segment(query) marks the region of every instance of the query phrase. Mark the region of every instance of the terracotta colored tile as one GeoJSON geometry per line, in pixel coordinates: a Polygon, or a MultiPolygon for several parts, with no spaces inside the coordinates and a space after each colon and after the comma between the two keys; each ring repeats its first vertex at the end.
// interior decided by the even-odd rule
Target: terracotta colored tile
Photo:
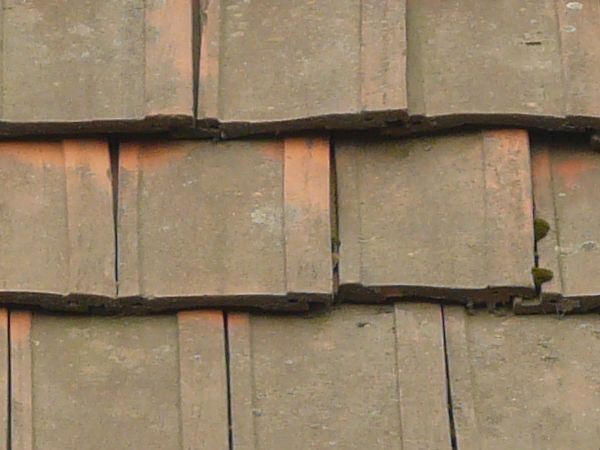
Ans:
{"type": "Polygon", "coordinates": [[[338,140],[336,144],[336,161],[340,245],[340,296],[348,301],[377,300],[388,297],[421,297],[494,303],[507,301],[514,295],[534,295],[531,269],[534,265],[533,214],[528,137],[524,130],[496,130],[403,140],[338,140]]]}
{"type": "Polygon", "coordinates": [[[183,312],[178,315],[139,317],[96,317],[48,315],[26,312],[11,312],[11,397],[12,441],[14,449],[80,449],[117,448],[227,450],[228,446],[227,401],[223,313],[214,311],[183,312]]]}
{"type": "Polygon", "coordinates": [[[97,129],[104,131],[112,129],[166,128],[177,125],[192,126],[193,106],[192,34],[191,4],[189,0],[123,0],[69,2],[62,0],[58,2],[3,0],[0,18],[3,35],[0,53],[4,75],[0,80],[3,92],[0,118],[16,131],[27,132],[97,129]]]}
{"type": "Polygon", "coordinates": [[[112,190],[108,144],[100,140],[65,140],[59,141],[0,142],[0,237],[0,296],[12,302],[40,303],[44,306],[62,308],[95,302],[115,296],[115,249],[112,190]]]}
{"type": "Polygon", "coordinates": [[[406,108],[404,8],[404,0],[362,0],[358,2],[345,0],[334,5],[304,0],[288,4],[273,0],[251,3],[239,0],[203,1],[203,17],[199,99],[199,120],[220,120],[226,134],[241,134],[260,130],[329,125],[338,127],[363,126],[403,117],[406,108]]]}
{"type": "Polygon", "coordinates": [[[326,139],[285,139],[229,142],[185,141],[160,142],[154,141],[124,143],[121,147],[118,232],[119,236],[119,296],[124,304],[129,300],[153,308],[192,305],[228,305],[304,308],[307,301],[327,301],[332,295],[332,275],[329,176],[329,147],[326,139]]]}
{"type": "Polygon", "coordinates": [[[535,2],[504,0],[489,4],[474,0],[454,0],[439,2],[407,0],[406,10],[408,108],[412,123],[410,129],[404,124],[387,131],[393,134],[405,133],[411,129],[429,130],[463,124],[490,124],[559,128],[600,126],[600,44],[596,36],[600,25],[600,7],[597,1],[542,0],[535,2]]]}
{"type": "Polygon", "coordinates": [[[600,200],[600,154],[590,148],[588,142],[573,136],[555,137],[536,139],[533,148],[533,176],[536,217],[547,222],[551,228],[547,236],[537,242],[538,265],[553,272],[553,279],[542,285],[541,296],[537,300],[520,302],[515,305],[517,312],[563,312],[571,310],[586,310],[600,306],[600,212],[596,206],[600,200]]]}
{"type": "Polygon", "coordinates": [[[462,450],[494,450],[517,449],[562,450],[575,449],[594,450],[600,440],[600,398],[598,370],[600,366],[600,319],[597,315],[573,316],[561,321],[552,316],[522,317],[515,316],[497,317],[484,312],[467,315],[463,308],[444,306],[444,310],[451,392],[457,447],[462,450]]]}
{"type": "Polygon", "coordinates": [[[260,450],[322,448],[326,447],[350,449],[451,449],[448,417],[441,306],[426,304],[408,304],[395,306],[345,306],[310,318],[302,317],[228,314],[233,446],[236,450],[260,450]]]}

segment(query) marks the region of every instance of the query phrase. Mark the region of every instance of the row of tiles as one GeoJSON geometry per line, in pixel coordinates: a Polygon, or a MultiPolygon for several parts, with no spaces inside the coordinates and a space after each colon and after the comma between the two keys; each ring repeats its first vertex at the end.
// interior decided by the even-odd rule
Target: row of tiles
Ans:
{"type": "Polygon", "coordinates": [[[576,316],[560,321],[551,316],[528,318],[496,317],[484,312],[469,315],[460,307],[413,303],[381,306],[346,306],[313,317],[227,314],[217,311],[190,311],[172,315],[130,318],[68,317],[16,311],[0,313],[0,449],[10,427],[10,449],[172,449],[223,450],[336,449],[473,450],[485,449],[596,450],[600,435],[600,351],[600,320],[597,315],[576,316]]]}
{"type": "Polygon", "coordinates": [[[348,302],[375,302],[390,298],[424,298],[492,304],[505,303],[517,296],[516,311],[531,312],[594,308],[600,304],[600,211],[595,206],[600,199],[600,155],[577,136],[540,136],[530,146],[528,132],[520,130],[492,130],[409,139],[338,139],[333,150],[326,138],[290,138],[220,142],[198,141],[122,141],[118,155],[103,141],[81,140],[0,142],[0,299],[13,303],[38,304],[47,308],[84,309],[101,306],[116,309],[139,308],[153,310],[198,306],[238,306],[300,310],[310,303],[328,303],[335,296],[348,302]],[[537,265],[554,273],[537,297],[532,269],[537,265]],[[534,215],[549,225],[547,236],[535,243],[534,215]]]}
{"type": "Polygon", "coordinates": [[[126,131],[177,129],[202,135],[233,135],[304,128],[345,128],[390,126],[389,132],[403,133],[410,129],[428,129],[466,123],[475,123],[600,128],[600,7],[597,0],[504,0],[483,4],[477,0],[452,0],[440,3],[420,0],[339,0],[332,2],[263,0],[257,3],[243,0],[122,0],[63,2],[0,0],[0,55],[2,98],[0,105],[1,133],[32,134],[41,132],[126,131]]]}

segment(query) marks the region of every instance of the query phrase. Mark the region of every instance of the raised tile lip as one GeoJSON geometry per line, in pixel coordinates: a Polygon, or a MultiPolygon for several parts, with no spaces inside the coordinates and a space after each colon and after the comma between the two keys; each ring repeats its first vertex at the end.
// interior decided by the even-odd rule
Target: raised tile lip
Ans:
{"type": "Polygon", "coordinates": [[[443,132],[462,127],[502,127],[529,128],[550,131],[587,132],[600,129],[600,117],[588,116],[567,116],[533,115],[501,112],[486,114],[468,112],[436,116],[410,115],[403,110],[391,111],[382,112],[356,113],[337,113],[306,117],[291,118],[273,121],[233,121],[221,122],[216,119],[194,119],[192,115],[166,116],[152,116],[130,120],[103,118],[86,121],[53,121],[24,123],[22,122],[0,121],[0,138],[25,137],[91,136],[100,134],[147,135],[159,134],[168,137],[190,139],[234,139],[302,132],[368,132],[384,136],[407,137],[433,132],[443,132]]]}
{"type": "Polygon", "coordinates": [[[477,304],[487,304],[491,306],[498,304],[509,304],[515,297],[530,298],[535,298],[535,291],[534,287],[512,286],[446,287],[442,286],[390,285],[375,285],[364,286],[360,284],[351,283],[340,286],[339,293],[339,298],[346,302],[374,301],[413,300],[417,299],[438,302],[455,302],[464,304],[472,301],[477,304]]]}

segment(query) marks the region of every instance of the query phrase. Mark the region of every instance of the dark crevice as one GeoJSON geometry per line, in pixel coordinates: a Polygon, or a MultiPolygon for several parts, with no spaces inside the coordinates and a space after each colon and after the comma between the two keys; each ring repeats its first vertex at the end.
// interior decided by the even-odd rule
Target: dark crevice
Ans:
{"type": "Polygon", "coordinates": [[[337,174],[336,167],[335,144],[335,140],[333,136],[330,139],[330,202],[331,220],[331,239],[332,261],[332,272],[334,293],[336,293],[339,285],[339,252],[341,243],[339,236],[338,204],[337,189],[337,174]]]}
{"type": "Polygon", "coordinates": [[[196,123],[199,105],[198,106],[200,62],[201,42],[202,22],[201,0],[192,0],[192,63],[193,97],[193,119],[194,127],[196,127],[196,123]]]}
{"type": "Polygon", "coordinates": [[[119,140],[115,138],[109,138],[109,147],[110,165],[112,186],[113,202],[113,216],[114,248],[115,259],[114,262],[114,276],[117,288],[116,294],[118,295],[119,277],[118,265],[119,257],[118,232],[117,230],[118,222],[118,213],[119,179],[119,140]]]}
{"type": "Polygon", "coordinates": [[[223,311],[224,329],[224,345],[226,369],[227,408],[228,424],[228,436],[229,450],[233,450],[233,435],[232,406],[232,398],[231,379],[230,356],[229,334],[228,325],[228,316],[227,312],[223,311]]]}
{"type": "Polygon", "coordinates": [[[11,349],[12,345],[11,340],[11,330],[10,310],[7,310],[7,340],[8,344],[7,349],[7,387],[7,434],[6,441],[7,449],[12,449],[12,366],[11,349]]]}
{"type": "Polygon", "coordinates": [[[440,305],[442,316],[443,348],[444,352],[446,382],[447,398],[447,405],[450,430],[450,436],[451,448],[454,450],[458,450],[456,431],[454,416],[454,412],[452,396],[452,390],[450,374],[449,359],[445,312],[445,308],[440,305]]]}

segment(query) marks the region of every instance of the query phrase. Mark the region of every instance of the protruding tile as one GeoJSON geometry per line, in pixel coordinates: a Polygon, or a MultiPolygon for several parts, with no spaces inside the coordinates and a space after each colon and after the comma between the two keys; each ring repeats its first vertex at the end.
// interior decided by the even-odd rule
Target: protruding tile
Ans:
{"type": "Polygon", "coordinates": [[[275,0],[262,1],[258,4],[237,0],[203,1],[202,47],[201,51],[198,114],[200,120],[211,121],[219,120],[226,134],[327,125],[339,127],[368,126],[403,117],[406,109],[405,54],[405,0],[374,1],[370,0],[351,1],[347,0],[334,4],[320,3],[305,0],[285,4],[275,0]]]}
{"type": "Polygon", "coordinates": [[[0,4],[3,36],[0,47],[0,55],[4,74],[0,81],[3,93],[0,121],[7,122],[10,130],[32,133],[36,131],[99,130],[142,129],[166,129],[173,126],[192,125],[193,113],[192,22],[192,2],[188,0],[115,0],[66,2],[2,0],[0,4]]]}
{"type": "Polygon", "coordinates": [[[447,341],[451,394],[457,445],[460,450],[499,450],[510,449],[568,450],[572,449],[595,450],[600,442],[600,375],[600,317],[594,315],[569,317],[560,321],[553,316],[518,317],[514,316],[497,317],[484,312],[468,315],[463,308],[444,306],[444,312],[447,341]]]}
{"type": "Polygon", "coordinates": [[[533,219],[529,151],[527,131],[519,130],[497,130],[403,140],[338,140],[336,146],[340,248],[340,295],[347,300],[378,300],[391,297],[421,297],[494,303],[507,301],[515,295],[533,296],[534,292],[531,270],[534,264],[533,219]]]}
{"type": "Polygon", "coordinates": [[[536,218],[545,221],[549,226],[548,235],[537,242],[538,266],[552,271],[553,277],[549,282],[542,284],[540,299],[520,302],[515,305],[516,312],[566,312],[572,310],[580,311],[600,307],[600,211],[597,206],[600,201],[600,153],[592,149],[587,141],[575,136],[553,136],[535,140],[533,147],[533,180],[536,218]]]}
{"type": "Polygon", "coordinates": [[[116,292],[115,273],[115,247],[112,191],[108,143],[98,140],[65,140],[61,141],[28,141],[0,143],[0,252],[0,297],[12,302],[34,303],[49,307],[70,308],[114,297],[116,292]]]}
{"type": "Polygon", "coordinates": [[[141,317],[104,317],[58,316],[16,311],[10,313],[12,398],[11,407],[13,448],[23,450],[76,448],[80,449],[117,448],[227,450],[228,445],[227,398],[223,314],[215,311],[184,312],[177,315],[141,317]]]}
{"type": "Polygon", "coordinates": [[[228,314],[233,446],[235,450],[260,450],[321,448],[327,446],[349,449],[450,449],[450,439],[443,343],[441,306],[429,304],[408,304],[396,306],[358,306],[348,305],[311,317],[277,317],[253,314],[228,314]]]}
{"type": "Polygon", "coordinates": [[[151,309],[179,306],[232,305],[272,308],[300,308],[310,301],[327,302],[332,295],[331,228],[330,222],[329,145],[326,139],[291,138],[287,139],[221,142],[193,141],[164,142],[154,141],[124,143],[121,147],[118,230],[119,242],[119,296],[122,302],[136,302],[151,309]]]}

